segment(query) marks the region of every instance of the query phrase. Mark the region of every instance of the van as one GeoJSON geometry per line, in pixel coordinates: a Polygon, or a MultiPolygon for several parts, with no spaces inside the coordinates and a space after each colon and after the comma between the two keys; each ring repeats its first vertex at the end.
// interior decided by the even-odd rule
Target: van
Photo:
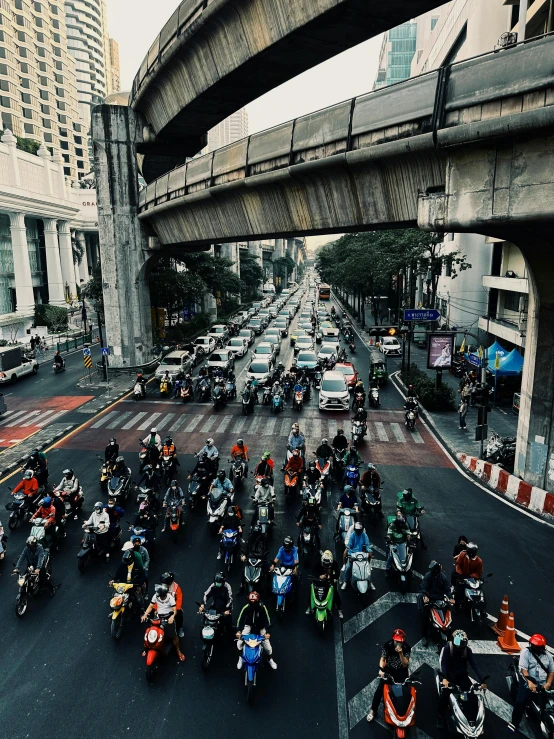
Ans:
{"type": "Polygon", "coordinates": [[[191,372],[194,364],[194,358],[189,352],[176,350],[169,353],[162,359],[155,373],[155,378],[158,383],[168,370],[171,379],[174,381],[185,376],[186,374],[191,372]]]}
{"type": "Polygon", "coordinates": [[[28,359],[24,354],[21,345],[14,347],[6,347],[0,348],[0,383],[16,382],[19,378],[29,374],[37,374],[39,365],[36,359],[28,359]]]}

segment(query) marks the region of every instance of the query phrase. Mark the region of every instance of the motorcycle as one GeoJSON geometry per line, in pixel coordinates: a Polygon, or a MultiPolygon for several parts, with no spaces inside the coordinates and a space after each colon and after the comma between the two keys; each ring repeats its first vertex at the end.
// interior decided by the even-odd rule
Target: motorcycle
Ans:
{"type": "Polygon", "coordinates": [[[356,465],[348,465],[346,469],[346,475],[347,479],[345,484],[349,484],[355,489],[357,488],[360,478],[359,467],[356,465]]]}
{"type": "Polygon", "coordinates": [[[139,382],[136,382],[133,389],[133,398],[135,401],[144,399],[146,394],[146,390],[143,384],[139,382]]]}
{"type": "Polygon", "coordinates": [[[239,532],[235,529],[226,529],[222,532],[221,539],[221,543],[223,551],[223,568],[229,573],[234,560],[238,545],[239,539],[239,532]]]}
{"type": "Polygon", "coordinates": [[[266,589],[266,578],[264,570],[264,560],[256,556],[247,556],[244,568],[244,578],[246,589],[248,594],[254,591],[260,592],[266,589]]]}
{"type": "Polygon", "coordinates": [[[356,349],[356,345],[354,340],[350,340],[348,346],[349,346],[349,350],[353,353],[355,353],[356,349]]]}
{"type": "Polygon", "coordinates": [[[500,466],[513,466],[515,458],[516,441],[515,437],[501,437],[497,432],[493,432],[487,444],[484,454],[484,459],[500,466]]]}
{"type": "MultiPolygon", "coordinates": [[[[19,573],[18,578],[18,583],[19,589],[15,604],[15,610],[17,617],[21,618],[26,614],[28,603],[29,598],[38,596],[40,592],[40,577],[39,573],[35,573],[33,566],[28,566],[24,573],[19,573]]],[[[43,567],[49,568],[48,560],[44,562],[43,567]]]]}
{"type": "Polygon", "coordinates": [[[369,598],[369,590],[371,582],[371,560],[370,555],[366,552],[358,552],[347,555],[352,565],[351,577],[350,582],[351,586],[364,602],[364,605],[367,605],[369,598]]]}
{"type": "Polygon", "coordinates": [[[354,399],[352,409],[354,412],[361,408],[364,408],[365,402],[365,393],[356,391],[354,395],[354,399]]]}
{"type": "Polygon", "coordinates": [[[325,579],[315,578],[311,578],[311,587],[310,606],[315,619],[316,626],[321,636],[324,635],[328,621],[331,617],[334,598],[334,589],[332,583],[325,579]]]}
{"type": "Polygon", "coordinates": [[[203,378],[200,382],[198,386],[198,398],[199,402],[208,402],[211,397],[211,390],[210,385],[207,379],[203,378]]]}
{"type": "Polygon", "coordinates": [[[447,643],[451,635],[452,619],[450,603],[449,599],[440,599],[429,602],[429,616],[432,628],[432,638],[439,644],[443,644],[447,643]]]}
{"type": "Polygon", "coordinates": [[[289,401],[292,388],[292,384],[289,380],[285,380],[283,384],[283,388],[285,400],[289,401]]]}
{"type": "Polygon", "coordinates": [[[263,389],[262,399],[262,403],[264,406],[268,406],[271,402],[271,389],[269,386],[265,386],[263,389]]]}
{"type": "Polygon", "coordinates": [[[208,482],[207,478],[201,479],[196,472],[191,478],[189,482],[188,489],[189,504],[190,510],[195,510],[199,500],[204,500],[207,496],[207,488],[208,482]]]}
{"type": "Polygon", "coordinates": [[[320,473],[321,477],[320,479],[321,483],[324,488],[328,488],[329,481],[330,477],[331,467],[331,462],[330,458],[316,458],[316,468],[320,473]]]}
{"type": "Polygon", "coordinates": [[[62,359],[62,363],[58,363],[54,362],[53,367],[54,373],[56,374],[65,371],[66,368],[64,359],[63,361],[62,359]]]}
{"type": "Polygon", "coordinates": [[[236,383],[235,382],[228,379],[226,382],[225,387],[225,391],[227,395],[228,399],[236,399],[237,395],[236,387],[236,383]]]}
{"type": "Polygon", "coordinates": [[[207,509],[208,523],[215,532],[219,527],[226,511],[229,500],[229,496],[217,488],[209,492],[208,497],[207,509]]]}
{"type": "MultiPolygon", "coordinates": [[[[87,570],[92,556],[102,557],[109,553],[109,550],[102,549],[99,545],[99,541],[97,537],[99,529],[91,526],[85,529],[81,543],[81,548],[77,555],[79,571],[83,573],[87,570]]],[[[110,548],[119,548],[121,536],[121,529],[118,528],[116,534],[112,539],[110,548]]],[[[100,543],[102,543],[102,537],[100,537],[100,543]]]]}
{"type": "Polygon", "coordinates": [[[318,509],[321,505],[322,499],[322,487],[321,482],[310,484],[306,484],[302,490],[302,495],[303,503],[307,504],[310,499],[314,499],[318,509]]]}
{"type": "Polygon", "coordinates": [[[10,511],[8,522],[8,527],[12,532],[18,526],[19,522],[28,520],[37,507],[41,496],[36,496],[32,501],[27,501],[24,493],[19,492],[17,493],[12,493],[13,501],[12,501],[6,505],[6,509],[10,511]]]}
{"type": "Polygon", "coordinates": [[[283,398],[281,394],[274,394],[272,397],[272,412],[278,413],[284,409],[283,398]]]}
{"type": "MultiPolygon", "coordinates": [[[[262,503],[254,501],[254,505],[256,508],[256,520],[260,527],[263,534],[267,536],[270,533],[273,522],[271,515],[271,506],[266,503],[262,503]]],[[[274,502],[275,498],[273,498],[272,503],[274,502]]]]}
{"type": "Polygon", "coordinates": [[[180,398],[183,403],[187,403],[193,399],[193,395],[192,388],[189,384],[182,384],[180,390],[180,398]]]}
{"type": "Polygon", "coordinates": [[[231,465],[229,475],[231,481],[233,486],[233,489],[237,490],[241,485],[244,479],[245,473],[245,461],[239,457],[231,461],[231,465]]]}
{"type": "Polygon", "coordinates": [[[81,510],[84,502],[84,495],[81,485],[75,495],[69,491],[63,490],[63,489],[59,491],[59,495],[64,504],[66,517],[74,516],[73,510],[76,512],[81,510]]]}
{"type": "Polygon", "coordinates": [[[406,424],[409,430],[413,432],[415,428],[417,416],[414,410],[407,410],[405,414],[406,424]]]}
{"type": "Polygon", "coordinates": [[[165,378],[162,378],[159,386],[160,396],[164,397],[168,397],[170,395],[171,391],[171,382],[165,378]]]}
{"type": "Polygon", "coordinates": [[[255,393],[249,388],[245,388],[242,394],[242,414],[247,415],[253,412],[255,403],[255,393]]]}
{"type": "Polygon", "coordinates": [[[280,621],[284,617],[286,599],[290,599],[292,591],[292,577],[293,569],[282,565],[277,565],[273,571],[272,590],[276,597],[276,609],[280,621]]]}
{"type": "MultiPolygon", "coordinates": [[[[554,690],[546,690],[542,687],[538,687],[535,693],[530,692],[530,699],[526,714],[529,719],[533,723],[536,735],[544,739],[554,739],[554,690]]],[[[506,679],[512,700],[515,701],[518,691],[520,681],[523,679],[519,670],[519,655],[513,656],[506,675],[506,679]]]]}
{"type": "Polygon", "coordinates": [[[123,632],[124,621],[131,618],[133,608],[135,608],[139,605],[133,597],[133,590],[136,586],[132,583],[121,583],[113,582],[112,584],[115,594],[110,600],[110,606],[112,610],[110,615],[111,621],[111,635],[114,640],[119,640],[123,632]]]}
{"type": "MultiPolygon", "coordinates": [[[[464,581],[464,598],[462,602],[462,607],[469,612],[470,621],[475,625],[475,633],[479,634],[482,625],[486,624],[488,620],[485,597],[482,587],[486,581],[481,579],[473,578],[466,578],[464,581]]],[[[491,577],[493,573],[488,573],[487,578],[491,577]]]]}
{"type": "Polygon", "coordinates": [[[175,475],[176,466],[175,455],[169,454],[171,455],[163,455],[161,459],[161,473],[162,479],[164,483],[169,484],[175,475]]]}
{"type": "Polygon", "coordinates": [[[180,506],[174,504],[169,506],[168,510],[167,519],[167,523],[169,526],[169,530],[172,541],[177,541],[178,536],[181,525],[181,510],[180,506]]]}
{"type": "Polygon", "coordinates": [[[146,465],[150,464],[150,450],[143,442],[139,440],[140,445],[139,458],[139,474],[143,472],[146,465]]]}
{"type": "Polygon", "coordinates": [[[294,390],[293,403],[293,410],[301,411],[303,406],[304,398],[304,393],[302,389],[298,390],[294,390]]]}
{"type": "Polygon", "coordinates": [[[415,515],[405,515],[406,521],[410,529],[410,538],[411,546],[415,549],[419,542],[424,550],[428,548],[425,544],[420,527],[419,520],[420,516],[425,512],[422,510],[415,513],[415,515]]]}
{"type": "Polygon", "coordinates": [[[365,435],[365,430],[363,421],[353,420],[352,423],[352,444],[357,447],[362,441],[365,435]]]}
{"type": "Polygon", "coordinates": [[[244,645],[242,652],[243,668],[247,702],[252,704],[253,696],[253,692],[256,685],[257,673],[262,661],[263,648],[262,645],[265,638],[264,636],[253,634],[242,634],[241,639],[244,645]]]}
{"type": "Polygon", "coordinates": [[[287,470],[285,471],[284,484],[285,499],[288,501],[292,501],[296,497],[299,481],[298,473],[296,472],[287,470]]]}
{"type": "Polygon", "coordinates": [[[145,658],[146,669],[145,673],[147,681],[151,684],[154,680],[158,669],[160,659],[166,658],[165,630],[164,627],[167,622],[167,617],[162,618],[158,615],[149,618],[149,624],[146,629],[143,642],[143,654],[145,658]]]}
{"type": "Polygon", "coordinates": [[[219,383],[216,383],[212,390],[211,396],[213,409],[216,411],[225,406],[227,402],[227,398],[226,394],[224,390],[219,383]]]}
{"type": "Polygon", "coordinates": [[[370,407],[376,408],[379,407],[380,403],[379,394],[379,390],[376,388],[371,388],[369,392],[369,401],[370,407]]]}
{"type": "Polygon", "coordinates": [[[375,522],[378,516],[381,517],[385,514],[382,513],[382,490],[371,485],[369,488],[361,486],[361,512],[367,514],[372,521],[375,522]]]}
{"type": "Polygon", "coordinates": [[[385,682],[383,694],[384,714],[385,722],[393,728],[394,734],[398,739],[406,737],[406,729],[415,725],[416,711],[416,691],[413,684],[421,684],[415,678],[419,673],[415,672],[402,683],[396,683],[389,674],[384,678],[382,678],[385,682]]]}
{"type": "Polygon", "coordinates": [[[333,472],[336,480],[342,480],[344,471],[344,455],[345,451],[343,450],[334,449],[333,458],[333,472]]]}
{"type": "Polygon", "coordinates": [[[344,547],[346,538],[346,537],[350,529],[353,525],[355,520],[354,510],[347,508],[341,508],[339,513],[338,536],[342,541],[344,547]]]}
{"type": "Polygon", "coordinates": [[[321,371],[317,370],[316,370],[313,377],[313,383],[314,387],[316,390],[320,390],[321,388],[322,379],[322,375],[321,371]]]}
{"type": "Polygon", "coordinates": [[[392,555],[392,573],[398,577],[401,591],[405,593],[409,580],[412,575],[413,547],[407,542],[402,542],[398,543],[388,542],[389,551],[392,555]]]}
{"type": "Polygon", "coordinates": [[[128,467],[128,475],[119,476],[113,475],[109,478],[107,487],[108,489],[108,495],[115,498],[118,505],[126,501],[129,494],[131,482],[131,472],[128,467]]]}
{"type": "MultiPolygon", "coordinates": [[[[467,691],[450,682],[448,687],[449,693],[448,709],[445,718],[448,731],[453,734],[459,734],[466,739],[472,739],[484,735],[485,704],[484,691],[479,683],[473,683],[467,691]]],[[[441,681],[445,676],[438,671],[435,676],[437,692],[440,697],[444,689],[441,681]]],[[[484,683],[489,678],[488,674],[483,680],[484,683]]]]}
{"type": "Polygon", "coordinates": [[[313,551],[315,551],[315,536],[314,525],[309,523],[304,523],[300,530],[298,540],[298,548],[305,559],[308,559],[313,551]]]}
{"type": "MultiPolygon", "coordinates": [[[[201,612],[202,620],[202,628],[201,632],[202,638],[202,646],[203,656],[200,664],[203,671],[207,670],[212,660],[214,649],[214,645],[217,638],[221,637],[224,631],[223,626],[222,614],[213,609],[209,609],[201,612]]],[[[197,605],[202,605],[197,602],[197,605]]]]}

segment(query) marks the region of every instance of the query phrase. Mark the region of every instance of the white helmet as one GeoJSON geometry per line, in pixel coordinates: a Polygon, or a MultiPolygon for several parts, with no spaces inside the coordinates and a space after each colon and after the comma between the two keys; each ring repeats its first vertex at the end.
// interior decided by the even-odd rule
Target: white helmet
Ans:
{"type": "Polygon", "coordinates": [[[151,430],[151,434],[156,434],[157,432],[157,427],[152,427],[151,430]]]}

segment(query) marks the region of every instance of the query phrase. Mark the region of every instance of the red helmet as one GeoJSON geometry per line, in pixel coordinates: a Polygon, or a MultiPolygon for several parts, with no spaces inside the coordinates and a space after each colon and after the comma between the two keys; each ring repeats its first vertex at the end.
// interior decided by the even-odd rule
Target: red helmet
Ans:
{"type": "Polygon", "coordinates": [[[392,637],[393,641],[399,642],[403,642],[406,640],[406,636],[405,632],[401,629],[394,629],[392,637]]]}
{"type": "Polygon", "coordinates": [[[530,645],[539,648],[545,648],[547,643],[545,638],[539,634],[535,634],[530,637],[529,642],[530,645]]]}
{"type": "Polygon", "coordinates": [[[260,600],[260,596],[259,595],[255,590],[248,595],[248,599],[249,603],[253,604],[257,604],[260,600]]]}

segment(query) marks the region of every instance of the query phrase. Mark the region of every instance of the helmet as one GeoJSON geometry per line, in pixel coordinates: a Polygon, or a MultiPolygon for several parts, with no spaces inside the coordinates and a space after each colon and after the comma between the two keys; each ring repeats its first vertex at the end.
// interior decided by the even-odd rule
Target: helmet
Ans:
{"type": "Polygon", "coordinates": [[[357,452],[356,447],[354,444],[351,444],[350,447],[350,452],[354,453],[357,452]]]}
{"type": "Polygon", "coordinates": [[[36,537],[34,536],[29,536],[26,540],[26,544],[29,546],[36,546],[38,542],[36,537]]]}
{"type": "Polygon", "coordinates": [[[537,634],[533,634],[529,640],[529,644],[531,651],[543,653],[546,647],[546,640],[543,635],[537,634]]]}
{"type": "Polygon", "coordinates": [[[145,465],[144,469],[143,467],[143,472],[147,473],[152,471],[152,466],[150,465],[145,465]]]}
{"type": "Polygon", "coordinates": [[[132,564],[130,563],[134,561],[134,556],[132,552],[130,551],[126,551],[123,555],[122,560],[123,564],[127,565],[132,564]]]}
{"type": "Polygon", "coordinates": [[[165,438],[164,443],[165,445],[169,445],[173,443],[173,441],[171,437],[169,436],[165,438]]]}
{"type": "Polygon", "coordinates": [[[406,488],[402,493],[404,499],[409,500],[412,498],[413,493],[411,488],[406,488]]]}
{"type": "Polygon", "coordinates": [[[110,437],[109,442],[111,444],[115,444],[116,442],[116,438],[114,437],[110,437]]]}
{"type": "Polygon", "coordinates": [[[363,525],[361,522],[357,521],[354,525],[354,530],[357,531],[363,531],[363,525]]]}
{"type": "Polygon", "coordinates": [[[152,427],[150,433],[153,434],[157,434],[157,427],[152,427]]]}
{"type": "Polygon", "coordinates": [[[294,449],[292,452],[293,455],[296,456],[300,456],[300,450],[298,449],[294,449]]]}
{"type": "Polygon", "coordinates": [[[265,478],[262,478],[260,483],[263,487],[267,487],[269,484],[269,483],[268,479],[264,477],[265,478]]]}
{"type": "Polygon", "coordinates": [[[67,477],[68,476],[73,476],[74,473],[72,469],[70,468],[68,468],[63,470],[63,475],[67,477]]]}
{"type": "Polygon", "coordinates": [[[259,594],[255,591],[252,591],[248,596],[248,601],[249,603],[254,605],[259,603],[260,602],[260,598],[259,594]]]}
{"type": "Polygon", "coordinates": [[[116,459],[116,463],[123,463],[124,461],[124,457],[120,455],[116,459]]]}
{"type": "Polygon", "coordinates": [[[326,444],[328,443],[328,439],[327,438],[323,438],[321,443],[323,444],[321,445],[326,444]]]}
{"type": "Polygon", "coordinates": [[[265,460],[270,459],[271,455],[272,454],[268,451],[266,451],[261,458],[265,460]]]}
{"type": "Polygon", "coordinates": [[[441,569],[441,564],[435,560],[431,560],[429,564],[429,570],[434,572],[435,573],[439,572],[441,569]]]}
{"type": "Polygon", "coordinates": [[[178,485],[178,481],[175,479],[171,481],[171,487],[177,487],[178,485]]]}
{"type": "Polygon", "coordinates": [[[475,543],[471,542],[470,541],[467,545],[467,552],[469,557],[472,558],[476,556],[478,551],[478,547],[475,543]]]}
{"type": "Polygon", "coordinates": [[[222,480],[226,478],[226,475],[225,470],[221,469],[220,469],[217,474],[218,478],[222,480]]]}
{"type": "Polygon", "coordinates": [[[454,647],[462,649],[466,647],[468,643],[468,638],[466,632],[460,629],[455,630],[452,635],[452,640],[454,647]]]}
{"type": "Polygon", "coordinates": [[[208,438],[206,441],[206,445],[210,446],[211,445],[214,443],[212,438],[208,438]]]}
{"type": "Polygon", "coordinates": [[[42,506],[47,507],[51,505],[52,499],[51,497],[47,496],[41,500],[40,503],[41,508],[42,506]]]}
{"type": "Polygon", "coordinates": [[[403,642],[406,640],[406,636],[405,632],[401,629],[395,629],[393,632],[392,637],[393,641],[398,642],[403,642]]]}
{"type": "Polygon", "coordinates": [[[225,584],[226,580],[225,576],[223,572],[217,572],[214,578],[214,583],[218,586],[222,586],[225,584]]]}
{"type": "Polygon", "coordinates": [[[332,552],[329,550],[325,550],[322,555],[321,560],[321,562],[323,566],[328,566],[332,565],[334,560],[332,552]]]}
{"type": "Polygon", "coordinates": [[[299,430],[299,424],[297,423],[293,423],[291,429],[292,431],[299,430]]]}
{"type": "Polygon", "coordinates": [[[368,463],[367,468],[369,470],[375,470],[375,465],[372,463],[368,463]]]}
{"type": "Polygon", "coordinates": [[[237,441],[237,445],[239,446],[243,446],[244,444],[244,443],[243,439],[238,439],[237,441]]]}
{"type": "Polygon", "coordinates": [[[103,504],[101,501],[97,501],[94,505],[94,510],[102,510],[103,508],[103,504]]]}
{"type": "Polygon", "coordinates": [[[354,492],[354,488],[350,485],[345,485],[343,489],[343,493],[346,495],[350,495],[354,492]]]}
{"type": "Polygon", "coordinates": [[[311,469],[315,469],[316,465],[314,461],[313,460],[309,462],[309,468],[311,469]]]}
{"type": "Polygon", "coordinates": [[[162,584],[166,585],[168,588],[174,581],[174,576],[173,572],[169,571],[164,573],[160,576],[160,580],[162,584]]]}
{"type": "Polygon", "coordinates": [[[337,435],[344,435],[344,430],[342,429],[338,429],[337,431],[337,435]]]}
{"type": "Polygon", "coordinates": [[[130,540],[133,544],[137,542],[140,544],[141,542],[141,536],[137,534],[133,534],[135,535],[132,535],[130,540]]]}
{"type": "Polygon", "coordinates": [[[33,475],[33,474],[32,470],[28,469],[30,470],[26,470],[24,474],[24,479],[32,479],[33,475]]]}
{"type": "Polygon", "coordinates": [[[169,587],[165,584],[157,584],[155,587],[155,594],[163,598],[162,599],[166,597],[169,591],[168,588],[169,587]]]}
{"type": "Polygon", "coordinates": [[[283,546],[286,551],[290,551],[291,550],[293,545],[293,541],[291,537],[290,536],[286,536],[283,542],[283,546]]]}

